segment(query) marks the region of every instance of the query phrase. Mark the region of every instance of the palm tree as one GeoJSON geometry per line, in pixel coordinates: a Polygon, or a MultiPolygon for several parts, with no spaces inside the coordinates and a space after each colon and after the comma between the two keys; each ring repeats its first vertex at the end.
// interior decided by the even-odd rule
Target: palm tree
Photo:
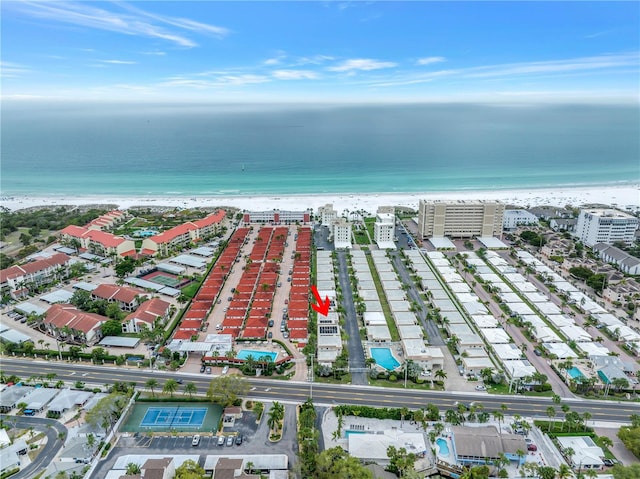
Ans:
{"type": "Polygon", "coordinates": [[[502,430],[501,427],[501,423],[504,419],[504,415],[502,412],[498,411],[494,411],[493,413],[494,419],[498,421],[499,425],[499,429],[500,435],[502,430]]]}
{"type": "Polygon", "coordinates": [[[553,406],[549,406],[546,411],[549,418],[550,419],[548,428],[548,432],[549,432],[554,424],[553,418],[556,416],[556,411],[554,407],[553,406]]]}
{"type": "Polygon", "coordinates": [[[252,461],[248,461],[250,462],[247,462],[246,467],[248,473],[250,476],[253,472],[254,463],[252,461]]]}
{"type": "Polygon", "coordinates": [[[155,397],[154,388],[158,386],[158,382],[156,379],[152,378],[150,379],[148,379],[145,383],[145,387],[149,388],[150,389],[152,393],[152,397],[155,397]]]}
{"type": "Polygon", "coordinates": [[[268,415],[268,423],[267,423],[270,428],[276,432],[279,430],[279,425],[280,421],[284,418],[284,407],[280,402],[275,401],[272,405],[268,415]]]}
{"type": "Polygon", "coordinates": [[[409,409],[406,407],[402,407],[400,411],[401,417],[401,429],[403,426],[404,421],[405,417],[409,414],[409,409]]]}
{"type": "Polygon", "coordinates": [[[518,457],[518,467],[519,467],[523,457],[526,456],[526,452],[521,449],[517,449],[516,454],[518,457]]]}
{"type": "Polygon", "coordinates": [[[574,448],[568,447],[563,450],[564,455],[568,462],[572,464],[573,462],[572,457],[574,456],[575,452],[574,448]]]}
{"type": "Polygon", "coordinates": [[[141,469],[139,465],[135,463],[128,463],[126,467],[126,471],[125,474],[128,475],[136,475],[141,473],[141,469]]]}
{"type": "Polygon", "coordinates": [[[608,448],[612,447],[613,445],[613,440],[607,436],[600,436],[600,443],[604,446],[608,448]]]}
{"type": "Polygon", "coordinates": [[[187,383],[184,387],[184,390],[185,394],[188,394],[190,398],[197,392],[197,387],[194,382],[189,382],[191,383],[187,383]]]}
{"type": "Polygon", "coordinates": [[[440,369],[435,372],[435,377],[439,380],[443,381],[447,378],[447,374],[444,370],[440,369]]]}
{"type": "Polygon", "coordinates": [[[556,474],[557,479],[566,479],[570,478],[573,474],[570,467],[566,464],[561,464],[556,474]]]}
{"type": "Polygon", "coordinates": [[[592,415],[592,414],[587,411],[586,410],[583,414],[584,428],[586,432],[588,420],[591,419],[592,415]]]}
{"type": "Polygon", "coordinates": [[[169,393],[172,398],[174,393],[178,388],[178,384],[176,380],[172,379],[168,379],[165,383],[163,387],[163,392],[165,393],[169,393]]]}

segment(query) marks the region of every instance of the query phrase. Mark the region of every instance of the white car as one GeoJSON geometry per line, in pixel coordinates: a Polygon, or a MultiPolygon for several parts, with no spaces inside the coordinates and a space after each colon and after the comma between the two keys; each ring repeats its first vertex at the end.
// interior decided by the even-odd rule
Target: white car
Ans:
{"type": "Polygon", "coordinates": [[[478,385],[474,388],[478,391],[486,391],[486,387],[483,385],[478,385]]]}

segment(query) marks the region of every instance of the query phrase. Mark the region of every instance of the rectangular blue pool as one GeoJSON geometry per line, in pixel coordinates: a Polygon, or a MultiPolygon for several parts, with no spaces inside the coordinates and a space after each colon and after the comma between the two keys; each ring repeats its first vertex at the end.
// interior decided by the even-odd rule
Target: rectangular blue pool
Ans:
{"type": "Polygon", "coordinates": [[[389,371],[395,370],[400,364],[397,360],[393,355],[390,348],[379,348],[381,347],[374,348],[373,346],[370,350],[370,354],[377,364],[381,366],[389,371]]]}
{"type": "Polygon", "coordinates": [[[584,376],[580,370],[576,367],[573,367],[569,369],[568,368],[567,372],[570,377],[574,379],[580,379],[584,378],[584,376]]]}
{"type": "Polygon", "coordinates": [[[251,355],[255,361],[261,360],[259,359],[265,356],[269,356],[271,361],[275,361],[277,357],[278,353],[277,352],[263,351],[257,350],[243,349],[237,352],[236,358],[246,360],[251,355]]]}

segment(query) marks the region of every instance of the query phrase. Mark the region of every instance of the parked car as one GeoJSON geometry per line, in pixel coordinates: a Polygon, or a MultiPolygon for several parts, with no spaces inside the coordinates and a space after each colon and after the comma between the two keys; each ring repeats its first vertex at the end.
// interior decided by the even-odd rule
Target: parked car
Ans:
{"type": "Polygon", "coordinates": [[[225,443],[225,437],[221,435],[221,436],[218,437],[217,445],[219,446],[223,446],[225,443]]]}
{"type": "Polygon", "coordinates": [[[290,338],[289,337],[289,333],[290,332],[286,331],[283,333],[283,337],[286,339],[290,338]]]}
{"type": "Polygon", "coordinates": [[[240,434],[236,437],[235,442],[236,445],[241,445],[243,441],[243,436],[244,435],[240,434]]]}
{"type": "Polygon", "coordinates": [[[477,385],[475,388],[475,390],[480,391],[486,391],[486,387],[483,385],[477,385]]]}
{"type": "Polygon", "coordinates": [[[204,365],[202,365],[200,369],[200,373],[204,373],[206,369],[206,366],[204,365]]]}
{"type": "Polygon", "coordinates": [[[198,445],[200,442],[200,435],[197,434],[193,436],[192,442],[192,446],[198,446],[198,445]]]}
{"type": "Polygon", "coordinates": [[[268,331],[268,339],[272,339],[273,335],[274,334],[270,331],[269,333],[268,331]]]}
{"type": "Polygon", "coordinates": [[[232,436],[228,436],[227,438],[226,445],[229,446],[233,446],[234,442],[234,437],[232,436]]]}
{"type": "Polygon", "coordinates": [[[228,370],[229,370],[229,366],[227,365],[228,366],[224,366],[221,373],[222,375],[227,374],[228,370]]]}
{"type": "Polygon", "coordinates": [[[268,321],[268,325],[269,327],[273,327],[274,325],[274,319],[273,321],[272,319],[268,321]]]}
{"type": "Polygon", "coordinates": [[[212,370],[211,371],[211,367],[206,367],[206,372],[207,374],[211,374],[212,370]]]}
{"type": "Polygon", "coordinates": [[[534,354],[537,356],[542,356],[542,352],[538,349],[534,349],[534,354]]]}
{"type": "Polygon", "coordinates": [[[530,451],[537,451],[537,447],[536,445],[532,443],[528,443],[527,446],[527,450],[530,451]]]}

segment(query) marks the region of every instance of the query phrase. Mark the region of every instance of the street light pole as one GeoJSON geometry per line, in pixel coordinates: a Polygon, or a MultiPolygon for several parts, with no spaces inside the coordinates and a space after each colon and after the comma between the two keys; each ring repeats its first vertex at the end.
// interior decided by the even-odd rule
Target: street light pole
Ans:
{"type": "Polygon", "coordinates": [[[313,397],[313,391],[312,389],[314,376],[313,359],[313,354],[311,354],[310,357],[311,361],[311,365],[309,377],[310,389],[310,399],[314,398],[313,397]]]}

